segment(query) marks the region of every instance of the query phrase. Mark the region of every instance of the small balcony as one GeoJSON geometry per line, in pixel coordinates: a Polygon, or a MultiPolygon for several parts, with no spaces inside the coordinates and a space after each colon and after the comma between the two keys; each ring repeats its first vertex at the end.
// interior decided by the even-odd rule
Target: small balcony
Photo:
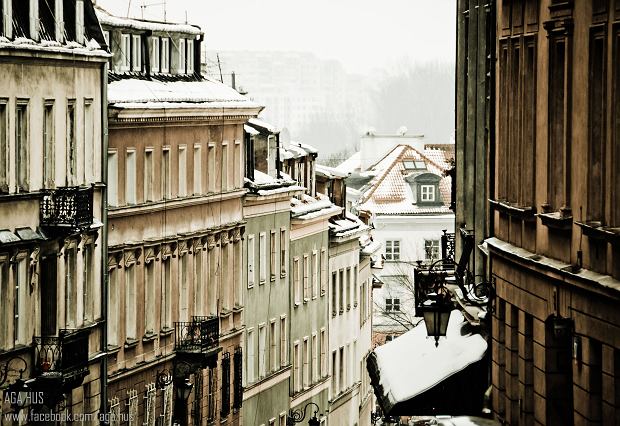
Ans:
{"type": "Polygon", "coordinates": [[[66,390],[78,387],[89,372],[88,367],[88,356],[89,330],[71,330],[61,329],[58,336],[45,336],[35,337],[35,352],[34,357],[35,363],[34,367],[37,380],[42,384],[46,383],[51,387],[61,387],[66,390]]]}
{"type": "Polygon", "coordinates": [[[75,186],[77,187],[61,187],[54,189],[47,189],[43,190],[43,196],[40,205],[40,222],[41,226],[58,230],[72,230],[84,228],[90,226],[93,222],[93,187],[75,186]]]}
{"type": "Polygon", "coordinates": [[[198,361],[202,364],[209,359],[219,351],[219,318],[216,316],[209,317],[205,316],[194,316],[191,322],[175,322],[175,351],[180,355],[184,355],[190,363],[194,360],[198,361]]]}

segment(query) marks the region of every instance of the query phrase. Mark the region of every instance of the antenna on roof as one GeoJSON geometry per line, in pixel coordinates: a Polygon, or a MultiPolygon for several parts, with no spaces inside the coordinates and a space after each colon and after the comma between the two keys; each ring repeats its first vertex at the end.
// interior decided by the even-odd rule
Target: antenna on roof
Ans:
{"type": "Polygon", "coordinates": [[[220,76],[220,80],[222,84],[223,82],[223,78],[222,73],[221,64],[219,56],[219,53],[217,53],[217,59],[220,76]]]}

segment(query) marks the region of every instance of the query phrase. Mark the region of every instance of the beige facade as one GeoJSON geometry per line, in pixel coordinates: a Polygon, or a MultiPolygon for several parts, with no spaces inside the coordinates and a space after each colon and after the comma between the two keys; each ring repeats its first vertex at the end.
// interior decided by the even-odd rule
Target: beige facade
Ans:
{"type": "Polygon", "coordinates": [[[92,30],[98,26],[89,1],[77,2],[74,10],[56,1],[55,17],[47,17],[36,8],[38,2],[4,2],[0,49],[0,163],[0,312],[0,364],[7,372],[0,386],[2,401],[0,413],[18,412],[9,402],[16,396],[12,391],[21,377],[28,388],[27,408],[20,411],[22,424],[29,423],[28,413],[86,414],[91,425],[102,408],[105,376],[101,360],[104,325],[102,256],[104,223],[102,163],[105,89],[102,85],[108,56],[94,40],[103,43],[102,33],[92,30]]]}

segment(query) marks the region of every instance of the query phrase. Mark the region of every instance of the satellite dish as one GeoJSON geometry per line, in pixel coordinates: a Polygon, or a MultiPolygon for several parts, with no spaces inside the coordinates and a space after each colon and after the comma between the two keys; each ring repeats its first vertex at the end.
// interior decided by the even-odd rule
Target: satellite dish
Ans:
{"type": "Polygon", "coordinates": [[[407,132],[408,130],[406,126],[402,126],[397,130],[397,134],[401,136],[404,136],[407,132]]]}

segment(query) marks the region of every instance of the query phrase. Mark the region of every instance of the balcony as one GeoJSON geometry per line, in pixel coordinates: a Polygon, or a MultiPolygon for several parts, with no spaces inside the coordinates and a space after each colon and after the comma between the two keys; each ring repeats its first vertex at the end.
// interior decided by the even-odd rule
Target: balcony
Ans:
{"type": "Polygon", "coordinates": [[[206,366],[205,362],[215,359],[217,361],[217,353],[219,350],[219,318],[216,316],[211,317],[201,316],[194,316],[191,322],[175,322],[175,351],[180,355],[186,358],[188,362],[197,361],[206,366]]]}
{"type": "Polygon", "coordinates": [[[40,226],[58,230],[74,230],[89,227],[93,222],[93,187],[75,186],[77,187],[61,187],[54,189],[46,189],[42,191],[43,195],[40,206],[40,226]]]}
{"type": "Polygon", "coordinates": [[[44,387],[46,383],[50,388],[61,387],[65,390],[73,389],[81,385],[83,380],[88,374],[88,348],[89,330],[71,330],[61,329],[58,336],[45,336],[35,337],[35,352],[34,357],[35,363],[34,367],[38,383],[44,387]]]}

